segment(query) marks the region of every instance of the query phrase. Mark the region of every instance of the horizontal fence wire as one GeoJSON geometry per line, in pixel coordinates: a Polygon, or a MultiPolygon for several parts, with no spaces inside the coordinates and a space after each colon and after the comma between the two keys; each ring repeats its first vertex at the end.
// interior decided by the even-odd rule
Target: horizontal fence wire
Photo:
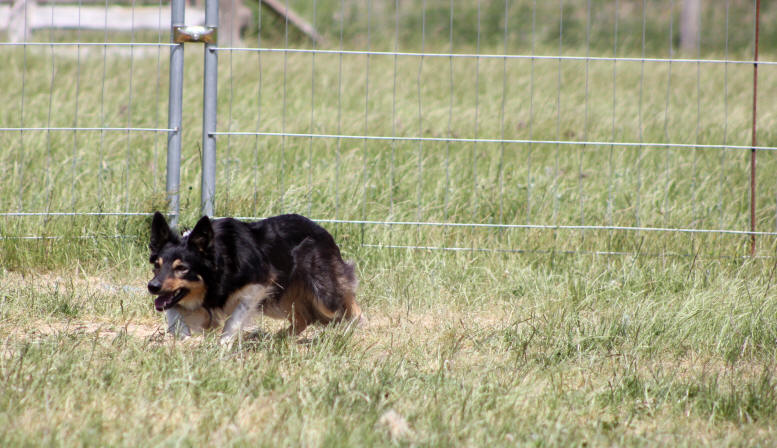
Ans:
{"type": "Polygon", "coordinates": [[[0,42],[0,47],[69,47],[73,46],[80,47],[151,47],[158,48],[179,46],[181,44],[175,43],[155,43],[133,42],[0,42]]]}
{"type": "Polygon", "coordinates": [[[0,43],[0,76],[5,80],[0,96],[5,108],[0,117],[0,143],[5,149],[0,156],[0,241],[53,241],[57,242],[106,240],[129,241],[139,238],[128,230],[140,224],[129,220],[150,216],[154,208],[164,209],[164,143],[167,136],[181,130],[166,125],[168,62],[170,51],[181,46],[170,41],[170,4],[156,1],[72,0],[41,2],[15,0],[3,12],[14,22],[0,23],[0,39],[7,37],[8,41],[0,43]]]}
{"type": "Polygon", "coordinates": [[[95,212],[82,211],[78,212],[4,212],[0,213],[0,216],[5,217],[33,217],[37,216],[42,217],[61,217],[84,216],[152,216],[153,213],[146,212],[95,212]]]}
{"type": "MultiPolygon", "coordinates": [[[[410,7],[397,1],[376,6],[370,0],[353,8],[340,1],[329,42],[301,39],[290,42],[290,21],[282,21],[277,39],[269,44],[260,34],[251,46],[223,38],[213,50],[220,54],[227,98],[222,104],[216,136],[227,151],[221,168],[222,214],[252,220],[282,212],[304,212],[320,223],[359,227],[359,244],[368,248],[533,253],[585,253],[599,255],[634,255],[633,250],[609,250],[615,234],[689,235],[687,254],[661,243],[643,254],[694,256],[703,235],[764,238],[765,247],[772,246],[776,230],[745,230],[725,199],[735,154],[754,151],[770,157],[777,148],[766,138],[761,145],[746,144],[730,129],[730,105],[729,71],[777,66],[776,61],[729,57],[729,0],[725,2],[724,57],[701,57],[702,33],[716,28],[699,26],[694,47],[683,47],[682,57],[677,57],[675,14],[668,15],[668,27],[648,35],[648,11],[655,6],[644,2],[628,14],[641,16],[641,56],[622,56],[620,33],[634,32],[618,25],[624,16],[618,1],[582,5],[558,1],[557,17],[548,16],[557,27],[557,54],[547,54],[553,45],[551,25],[545,21],[542,52],[538,53],[538,1],[504,1],[498,34],[483,23],[485,2],[450,2],[445,24],[445,2],[422,1],[410,7]],[[718,95],[704,84],[722,90],[722,137],[703,128],[702,96],[718,95]],[[591,54],[591,40],[603,11],[612,11],[610,54],[591,54]],[[553,236],[541,242],[550,248],[520,248],[523,243],[498,232],[508,230],[540,231],[553,236]],[[465,51],[454,51],[454,18],[459,13],[474,21],[465,51]],[[702,186],[701,165],[719,154],[720,181],[702,186]],[[577,174],[575,204],[578,220],[566,209],[571,182],[560,180],[572,164],[577,174]],[[585,41],[566,42],[568,16],[575,15],[580,36],[581,14],[585,19],[585,41]],[[581,234],[577,242],[594,241],[591,246],[570,251],[556,235],[566,230],[581,234]],[[243,119],[246,93],[241,88],[251,82],[256,86],[253,123],[243,119]],[[667,39],[669,57],[652,57],[646,53],[648,39],[667,39]],[[356,49],[345,49],[344,31],[355,21],[360,25],[356,49]],[[409,30],[400,31],[400,19],[412,16],[416,28],[406,42],[413,49],[399,49],[409,30]],[[677,95],[686,95],[696,109],[675,118],[677,95]],[[254,186],[252,206],[237,201],[240,183],[254,186]],[[567,77],[581,76],[586,75],[578,96],[570,98],[567,77]],[[521,138],[513,137],[511,117],[528,109],[528,118],[521,114],[521,138]],[[521,31],[511,23],[517,10],[531,12],[531,31],[525,13],[521,31]],[[709,193],[717,193],[718,226],[709,210],[709,193]],[[251,159],[240,153],[247,140],[234,137],[253,137],[254,149],[251,159]],[[622,122],[634,119],[637,139],[624,135],[622,122]],[[609,132],[589,132],[605,112],[609,132]],[[501,95],[482,100],[480,92],[501,85],[501,95]],[[429,9],[435,8],[435,38],[428,33],[429,9]],[[624,205],[624,176],[631,176],[629,188],[636,188],[624,205]],[[721,87],[702,77],[711,70],[722,79],[721,87]],[[516,175],[516,157],[524,157],[524,179],[516,175]],[[524,37],[522,51],[509,49],[516,36],[524,37]],[[254,57],[255,76],[247,75],[242,67],[254,57]],[[673,202],[681,183],[687,203],[673,202]],[[689,123],[690,132],[674,132],[678,121],[689,123]],[[277,180],[262,189],[256,180],[269,176],[277,180]],[[624,99],[622,82],[638,86],[624,99]],[[604,196],[595,196],[586,189],[604,185],[604,196]],[[663,91],[647,86],[646,77],[665,86],[663,91]],[[569,125],[569,114],[580,114],[582,123],[569,125]],[[687,208],[681,220],[670,215],[677,208],[687,208]],[[373,33],[380,22],[384,40],[378,41],[373,33]],[[435,83],[448,95],[431,96],[435,83]],[[500,37],[483,44],[480,38],[487,33],[500,37]],[[583,166],[592,162],[585,157],[600,157],[602,165],[583,166]],[[606,102],[601,99],[605,83],[611,83],[606,102]],[[610,236],[598,240],[585,237],[592,232],[610,236]],[[333,196],[319,206],[312,197],[333,196]],[[543,109],[544,129],[540,130],[537,116],[543,109]],[[464,128],[460,115],[475,118],[464,128]],[[595,168],[598,186],[588,179],[595,168]],[[378,46],[394,46],[392,51],[374,50],[378,46]],[[656,192],[650,200],[643,196],[648,189],[656,192]],[[624,223],[626,214],[633,216],[633,224],[624,223]],[[270,205],[262,207],[259,198],[264,196],[270,205]],[[257,213],[258,208],[269,208],[273,213],[257,213]],[[648,204],[656,215],[645,216],[648,204]],[[602,67],[612,67],[603,79],[602,67]],[[637,78],[629,66],[637,65],[637,78]],[[475,93],[464,97],[463,88],[475,93]]],[[[314,0],[308,18],[314,28],[320,15],[314,0]]],[[[556,2],[541,5],[546,15],[556,2]]],[[[286,8],[302,3],[287,1],[286,8]]]]}
{"type": "Polygon", "coordinates": [[[396,245],[385,245],[364,243],[363,247],[377,249],[412,250],[454,252],[475,252],[517,254],[528,254],[552,256],[559,255],[576,256],[578,255],[608,257],[614,256],[623,257],[640,257],[657,258],[661,257],[678,258],[694,258],[711,260],[748,260],[752,259],[763,260],[772,260],[777,258],[773,255],[744,256],[722,255],[712,256],[687,253],[665,252],[648,252],[644,253],[633,251],[598,251],[576,250],[543,250],[521,249],[494,248],[472,247],[430,246],[396,245]]]}
{"type": "Polygon", "coordinates": [[[55,236],[35,235],[0,235],[0,241],[4,240],[7,241],[44,241],[51,240],[55,241],[70,240],[99,240],[103,239],[126,240],[139,239],[140,235],[81,235],[69,236],[59,235],[55,236]]]}
{"type": "Polygon", "coordinates": [[[36,131],[74,131],[78,132],[85,131],[104,131],[113,132],[117,131],[134,132],[160,132],[164,133],[177,131],[176,129],[158,128],[143,128],[121,127],[20,127],[16,128],[0,127],[0,132],[13,132],[36,131]]]}
{"type": "MultiPolygon", "coordinates": [[[[758,146],[744,145],[729,127],[729,70],[777,66],[776,61],[729,57],[729,0],[725,4],[724,57],[702,58],[700,33],[695,47],[676,58],[674,14],[669,14],[668,29],[646,34],[649,3],[628,12],[642,17],[641,57],[619,56],[624,29],[618,0],[584,7],[559,0],[556,16],[537,17],[537,0],[505,1],[497,30],[486,29],[484,3],[450,2],[448,17],[430,33],[427,0],[411,7],[397,1],[379,5],[369,1],[348,6],[360,11],[349,19],[342,0],[327,41],[291,37],[288,16],[274,23],[276,37],[262,37],[262,6],[258,10],[259,29],[254,42],[235,40],[234,33],[224,32],[213,50],[221,56],[218,130],[207,135],[219,138],[217,212],[252,221],[273,211],[306,213],[319,223],[359,227],[359,243],[366,248],[611,255],[634,255],[640,251],[612,250],[604,238],[590,247],[569,251],[556,236],[556,232],[574,231],[585,241],[587,233],[756,236],[777,237],[777,211],[774,231],[739,230],[740,221],[724,213],[730,178],[731,151],[758,151],[768,159],[777,148],[768,137],[758,146]],[[700,97],[716,93],[702,90],[702,77],[708,70],[725,70],[721,137],[704,134],[700,97]],[[718,222],[700,216],[705,205],[699,194],[714,192],[711,186],[700,186],[701,158],[719,151],[718,222]],[[521,242],[481,239],[487,231],[534,230],[552,235],[547,248],[519,248],[521,242]],[[608,54],[591,55],[592,30],[601,29],[591,10],[615,7],[608,54]],[[584,162],[592,148],[604,149],[601,170],[606,198],[595,206],[584,162]],[[663,135],[643,133],[643,96],[665,97],[663,109],[649,112],[663,119],[663,135]],[[475,23],[467,51],[455,51],[454,31],[461,10],[469,8],[475,23]],[[463,63],[474,72],[474,92],[501,86],[501,94],[489,100],[477,93],[462,100],[457,97],[463,63]],[[669,215],[679,175],[686,175],[690,214],[678,220],[669,215]],[[511,22],[518,3],[532,12],[522,49],[511,49],[518,25],[511,22]],[[576,196],[568,203],[561,199],[565,159],[576,157],[576,196]],[[619,90],[628,65],[639,64],[639,98],[626,99],[619,90]],[[695,115],[677,117],[671,98],[682,87],[697,104],[695,115]],[[586,74],[579,98],[569,98],[565,69],[573,64],[586,74]],[[646,216],[644,192],[650,183],[665,184],[657,202],[660,216],[646,216]],[[625,172],[636,178],[635,204],[618,203],[616,198],[625,172]],[[518,97],[529,114],[521,124],[528,138],[510,138],[518,97]],[[585,41],[568,42],[570,14],[585,17],[585,41]],[[601,86],[595,94],[594,68],[606,65],[611,94],[603,101],[601,86]],[[238,75],[247,59],[254,58],[256,91],[244,95],[249,78],[238,75]],[[645,48],[649,39],[667,41],[669,57],[648,57],[645,48]],[[619,133],[617,119],[636,119],[638,139],[619,133]],[[562,124],[569,114],[582,113],[584,100],[585,115],[570,137],[562,124]],[[417,39],[406,44],[400,28],[408,18],[417,25],[417,39]],[[376,176],[388,176],[386,196],[374,198],[372,183],[376,176]],[[345,50],[350,20],[364,25],[350,44],[365,48],[345,50]],[[681,66],[696,68],[694,85],[676,82],[681,66]],[[673,118],[696,123],[691,133],[672,133],[673,118]],[[648,92],[644,77],[663,78],[667,90],[648,92]],[[523,179],[506,167],[518,154],[524,157],[523,179]],[[394,31],[380,42],[374,24],[385,19],[394,31]],[[434,99],[428,93],[430,80],[441,83],[448,96],[434,99]],[[508,63],[514,76],[518,63],[527,82],[516,87],[508,76],[508,63]],[[537,117],[542,108],[555,108],[544,120],[552,126],[540,131],[537,117]],[[612,129],[593,134],[594,113],[612,129]],[[452,162],[470,152],[466,176],[452,162]],[[379,83],[392,68],[379,61],[393,60],[393,83],[379,83]],[[663,164],[649,169],[645,159],[652,151],[663,164]],[[363,143],[347,160],[345,141],[363,143]],[[316,168],[332,163],[336,174],[331,179],[316,168]],[[452,119],[475,114],[465,130],[452,119]],[[328,76],[336,77],[329,93],[320,83],[328,76]],[[371,236],[366,228],[398,228],[371,236]],[[462,204],[455,188],[472,191],[462,204]],[[252,95],[256,102],[241,110],[241,100],[252,95]],[[279,104],[277,111],[262,105],[272,98],[279,104]],[[624,106],[632,107],[629,118],[617,115],[624,106]],[[419,45],[420,51],[400,50],[401,45],[419,45]],[[254,147],[245,154],[246,138],[253,137],[254,147]],[[441,194],[428,194],[433,185],[443,185],[441,194]],[[431,240],[424,229],[442,228],[431,240]],[[365,58],[356,63],[342,62],[348,56],[365,58]],[[241,119],[253,113],[255,128],[241,119]],[[427,70],[440,70],[442,76],[429,78],[427,70]],[[480,38],[490,32],[497,37],[488,43],[480,38]],[[627,164],[620,154],[638,154],[627,164]],[[401,62],[418,65],[398,72],[401,62]],[[373,50],[382,45],[393,45],[393,51],[373,50]],[[276,184],[261,185],[269,173],[276,184]],[[309,58],[303,65],[290,62],[294,58],[309,58]],[[323,190],[334,197],[318,202],[323,190]],[[358,182],[344,180],[356,171],[358,182]],[[575,206],[576,218],[564,208],[575,206]],[[622,216],[631,212],[633,226],[622,216]],[[542,54],[534,53],[543,38],[542,54]]],[[[11,222],[37,217],[150,217],[151,197],[163,197],[162,172],[156,161],[165,135],[182,130],[164,128],[167,48],[175,48],[166,29],[152,30],[157,42],[135,42],[136,30],[114,42],[106,25],[102,42],[81,42],[80,29],[56,42],[51,31],[47,42],[38,42],[48,31],[38,29],[35,42],[0,42],[0,51],[24,52],[20,100],[12,98],[18,112],[0,120],[0,138],[5,138],[13,167],[2,172],[15,182],[2,191],[7,198],[0,216],[11,222]],[[42,76],[49,112],[35,113],[30,86],[42,76]],[[94,87],[80,78],[87,73],[102,73],[98,95],[83,100],[77,92],[94,87]],[[61,62],[77,67],[68,72],[76,95],[63,97],[61,62]],[[82,60],[80,51],[61,56],[62,47],[91,47],[91,58],[82,60]],[[34,176],[45,194],[38,198],[24,180],[34,176]],[[31,164],[26,152],[36,146],[42,163],[31,164]],[[126,47],[128,54],[110,53],[109,47],[126,47]],[[41,63],[38,73],[27,69],[29,62],[41,63]],[[82,121],[99,119],[101,126],[84,126],[82,121]],[[99,192],[96,199],[85,200],[89,189],[99,192]],[[65,126],[59,118],[63,109],[69,109],[65,126]],[[125,73],[111,70],[118,61],[125,73]],[[96,143],[92,131],[104,133],[96,143]]],[[[128,238],[132,235],[50,235],[4,235],[0,229],[0,239],[128,238]]],[[[311,5],[287,0],[286,7],[302,7],[314,27],[321,26],[320,0],[311,5]]],[[[692,256],[698,248],[692,240],[686,254],[669,247],[655,254],[692,256]]],[[[190,178],[181,184],[182,192],[194,183],[190,178]]],[[[168,5],[159,3],[160,18],[168,5]]]]}
{"type": "Polygon", "coordinates": [[[749,60],[721,59],[669,58],[629,57],[578,56],[566,55],[538,55],[516,54],[488,54],[466,53],[414,52],[375,51],[357,50],[337,50],[294,48],[277,48],[267,47],[261,48],[239,47],[214,47],[212,51],[233,52],[255,52],[266,53],[307,54],[348,55],[379,56],[393,56],[423,58],[474,59],[522,60],[537,61],[545,60],[552,61],[608,62],[690,63],[736,65],[777,65],[777,61],[760,60],[756,61],[749,60]]]}
{"type": "MultiPolygon", "coordinates": [[[[351,224],[358,225],[363,224],[387,226],[418,226],[475,228],[492,229],[528,229],[551,230],[605,230],[659,232],[686,233],[696,233],[744,235],[777,236],[777,232],[754,232],[746,230],[712,229],[670,228],[594,225],[559,225],[527,224],[469,223],[455,222],[401,221],[361,220],[332,219],[322,218],[311,218],[314,222],[338,224],[351,224]]],[[[256,217],[236,217],[236,219],[250,220],[252,221],[264,219],[256,217]]]]}
{"type": "Polygon", "coordinates": [[[642,148],[647,147],[678,149],[725,149],[742,150],[773,151],[777,150],[776,146],[754,146],[734,145],[669,143],[647,142],[599,141],[540,140],[536,139],[513,139],[479,138],[429,137],[399,136],[356,135],[336,134],[318,134],[283,132],[239,131],[215,131],[209,135],[244,136],[300,137],[306,138],[342,139],[363,140],[402,141],[421,141],[451,143],[498,143],[521,144],[545,144],[597,146],[638,147],[642,148]]]}

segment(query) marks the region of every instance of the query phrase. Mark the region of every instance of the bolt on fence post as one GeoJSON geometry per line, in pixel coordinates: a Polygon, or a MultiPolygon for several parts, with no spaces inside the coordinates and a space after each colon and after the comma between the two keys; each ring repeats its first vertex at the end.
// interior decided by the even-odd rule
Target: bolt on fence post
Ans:
{"type": "MultiPolygon", "coordinates": [[[[204,46],[204,67],[203,100],[202,153],[201,202],[201,212],[203,216],[212,216],[214,212],[215,180],[216,170],[216,138],[213,134],[216,130],[217,104],[217,78],[218,62],[217,53],[214,48],[218,40],[211,42],[206,42],[204,46]]],[[[218,0],[206,0],[205,11],[205,27],[213,29],[218,28],[218,12],[219,4],[218,0]]]]}
{"type": "MultiPolygon", "coordinates": [[[[171,46],[169,76],[168,129],[172,129],[168,134],[166,188],[171,226],[177,227],[180,209],[180,201],[179,196],[180,180],[181,136],[184,48],[182,44],[171,46]]],[[[174,41],[174,29],[178,26],[183,26],[185,18],[185,0],[171,0],[171,42],[174,41]]]]}

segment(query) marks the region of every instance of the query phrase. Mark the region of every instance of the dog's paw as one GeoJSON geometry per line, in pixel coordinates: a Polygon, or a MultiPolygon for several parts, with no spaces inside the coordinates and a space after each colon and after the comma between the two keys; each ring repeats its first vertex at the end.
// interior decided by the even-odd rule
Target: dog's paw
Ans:
{"type": "Polygon", "coordinates": [[[191,336],[191,332],[189,330],[186,326],[180,327],[182,326],[171,326],[167,328],[167,333],[177,339],[183,340],[188,338],[191,336]]]}
{"type": "Polygon", "coordinates": [[[219,339],[219,343],[222,347],[227,348],[231,347],[234,342],[235,338],[233,334],[229,334],[225,333],[221,335],[219,339]]]}

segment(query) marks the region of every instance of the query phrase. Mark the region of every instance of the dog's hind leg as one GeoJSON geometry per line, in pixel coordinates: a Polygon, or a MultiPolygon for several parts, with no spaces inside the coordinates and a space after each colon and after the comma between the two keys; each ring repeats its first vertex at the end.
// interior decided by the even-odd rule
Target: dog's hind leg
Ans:
{"type": "Polygon", "coordinates": [[[290,327],[287,329],[287,333],[292,336],[298,336],[306,329],[309,324],[309,319],[305,314],[302,309],[297,309],[298,308],[293,309],[289,319],[290,323],[290,327]]]}
{"type": "Polygon", "coordinates": [[[295,263],[294,275],[300,282],[304,283],[310,292],[310,302],[316,312],[317,320],[324,323],[343,320],[362,322],[362,312],[355,299],[355,293],[358,282],[352,265],[343,261],[336,246],[332,247],[328,246],[326,242],[317,241],[307,238],[292,251],[295,263]]]}

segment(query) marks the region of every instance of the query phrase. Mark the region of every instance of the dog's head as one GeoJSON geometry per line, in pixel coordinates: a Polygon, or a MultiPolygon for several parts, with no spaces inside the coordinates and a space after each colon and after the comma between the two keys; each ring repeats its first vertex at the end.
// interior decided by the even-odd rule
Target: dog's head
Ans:
{"type": "Polygon", "coordinates": [[[172,231],[162,213],[156,212],[153,217],[149,247],[150,251],[149,261],[153,266],[154,277],[148,284],[148,291],[156,297],[154,303],[156,310],[162,311],[177,305],[191,309],[201,306],[204,300],[207,289],[206,280],[211,252],[213,232],[209,218],[203,217],[189,234],[182,238],[172,231]]]}

